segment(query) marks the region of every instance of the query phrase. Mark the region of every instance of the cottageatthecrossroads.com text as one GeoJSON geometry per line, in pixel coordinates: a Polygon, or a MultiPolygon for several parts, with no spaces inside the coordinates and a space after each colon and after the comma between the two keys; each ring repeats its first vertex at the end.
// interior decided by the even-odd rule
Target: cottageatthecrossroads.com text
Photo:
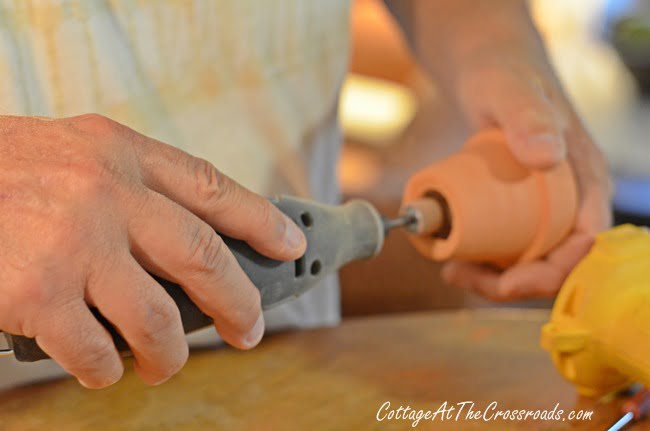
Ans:
{"type": "Polygon", "coordinates": [[[510,421],[524,421],[528,420],[543,421],[591,421],[594,411],[580,410],[571,410],[566,412],[559,407],[559,403],[551,410],[501,409],[496,400],[481,408],[473,401],[466,401],[454,403],[444,402],[435,410],[414,409],[409,406],[396,408],[392,407],[390,401],[385,401],[377,411],[376,418],[378,422],[391,421],[409,422],[413,428],[417,427],[421,421],[443,421],[481,421],[488,422],[501,420],[510,421]]]}

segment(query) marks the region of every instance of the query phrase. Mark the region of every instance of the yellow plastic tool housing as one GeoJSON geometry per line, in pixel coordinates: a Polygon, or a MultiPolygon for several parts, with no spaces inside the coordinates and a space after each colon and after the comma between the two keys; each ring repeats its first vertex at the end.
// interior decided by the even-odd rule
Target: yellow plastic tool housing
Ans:
{"type": "Polygon", "coordinates": [[[555,365],[563,376],[575,385],[579,393],[586,396],[599,396],[621,389],[634,382],[650,385],[650,234],[648,230],[630,225],[623,225],[600,234],[590,252],[576,267],[567,279],[560,292],[553,307],[550,322],[543,327],[541,337],[541,346],[550,352],[555,365]]]}

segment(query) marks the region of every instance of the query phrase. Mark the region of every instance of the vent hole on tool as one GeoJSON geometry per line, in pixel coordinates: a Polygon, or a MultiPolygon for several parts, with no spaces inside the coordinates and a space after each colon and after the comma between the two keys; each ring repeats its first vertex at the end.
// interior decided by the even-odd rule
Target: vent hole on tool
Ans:
{"type": "Polygon", "coordinates": [[[305,272],[306,268],[306,262],[304,254],[303,256],[296,260],[295,263],[295,277],[297,278],[303,276],[305,272]]]}
{"type": "Polygon", "coordinates": [[[300,217],[302,223],[305,227],[310,228],[313,224],[313,218],[311,214],[307,212],[305,212],[301,214],[300,217]]]}
{"type": "Polygon", "coordinates": [[[321,264],[320,260],[315,260],[311,265],[310,271],[313,276],[315,276],[319,274],[322,268],[322,264],[321,264]]]}

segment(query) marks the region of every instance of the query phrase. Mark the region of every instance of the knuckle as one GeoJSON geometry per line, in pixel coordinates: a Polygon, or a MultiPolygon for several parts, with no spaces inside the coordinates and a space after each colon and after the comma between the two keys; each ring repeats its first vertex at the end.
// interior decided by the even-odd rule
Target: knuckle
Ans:
{"type": "Polygon", "coordinates": [[[90,376],[96,381],[99,386],[104,386],[112,384],[119,379],[120,375],[113,371],[110,363],[113,359],[115,355],[115,347],[112,341],[108,336],[93,340],[87,340],[86,347],[78,352],[73,362],[74,374],[84,376],[90,376]]]}
{"type": "Polygon", "coordinates": [[[105,185],[109,176],[106,167],[99,159],[92,159],[79,160],[69,166],[67,170],[69,180],[68,184],[81,192],[86,192],[95,193],[105,185]]]}
{"type": "Polygon", "coordinates": [[[226,253],[225,245],[221,238],[210,227],[201,225],[201,227],[197,228],[190,243],[189,258],[189,266],[192,271],[198,273],[205,273],[219,277],[229,269],[229,262],[226,253]]]}
{"type": "Polygon", "coordinates": [[[0,303],[0,311],[3,317],[4,330],[29,337],[34,337],[37,333],[43,311],[49,309],[49,298],[53,296],[41,284],[23,283],[5,288],[0,303]]]}
{"type": "Polygon", "coordinates": [[[83,253],[88,247],[91,230],[79,225],[76,214],[65,213],[49,214],[49,219],[43,227],[44,235],[40,242],[38,252],[41,258],[51,262],[55,261],[73,271],[75,266],[70,259],[74,256],[80,257],[79,253],[83,253]],[[63,260],[59,259],[64,256],[63,260]]]}
{"type": "Polygon", "coordinates": [[[105,116],[95,113],[89,113],[67,119],[67,120],[76,126],[76,127],[88,132],[101,135],[111,135],[115,133],[120,129],[120,124],[105,116]]]}
{"type": "Polygon", "coordinates": [[[537,100],[528,98],[530,99],[523,99],[512,105],[512,108],[515,118],[519,121],[527,123],[531,123],[536,126],[542,126],[546,128],[551,128],[556,127],[556,119],[552,107],[545,102],[541,102],[537,100]]]}
{"type": "Polygon", "coordinates": [[[102,161],[96,158],[84,158],[86,159],[76,161],[68,166],[65,173],[65,184],[68,191],[76,196],[86,198],[93,197],[97,197],[104,194],[112,187],[115,182],[109,169],[102,161]]]}
{"type": "Polygon", "coordinates": [[[557,92],[551,82],[544,77],[541,73],[535,71],[530,73],[528,82],[531,89],[535,95],[541,98],[541,100],[551,106],[556,102],[557,96],[557,92]]]}
{"type": "Polygon", "coordinates": [[[50,304],[53,296],[52,288],[48,288],[48,284],[42,282],[38,280],[24,280],[24,281],[12,287],[7,293],[11,303],[13,304],[15,309],[27,309],[38,308],[50,304]]]}
{"type": "Polygon", "coordinates": [[[261,226],[271,226],[275,219],[274,216],[275,207],[272,204],[263,199],[259,209],[259,222],[261,226]]]}
{"type": "Polygon", "coordinates": [[[231,194],[231,187],[230,182],[225,175],[220,172],[216,167],[206,160],[198,158],[193,158],[195,165],[194,170],[196,177],[196,194],[201,202],[207,202],[213,204],[217,204],[228,199],[231,194]]]}
{"type": "Polygon", "coordinates": [[[247,335],[254,327],[261,312],[261,301],[259,293],[255,290],[251,290],[251,294],[247,295],[245,301],[232,309],[227,316],[224,316],[227,323],[231,328],[243,337],[247,335]]]}
{"type": "Polygon", "coordinates": [[[174,305],[172,301],[153,301],[148,304],[147,311],[142,326],[138,335],[140,341],[145,345],[158,344],[165,340],[169,339],[172,334],[181,326],[180,315],[178,308],[174,305]]]}

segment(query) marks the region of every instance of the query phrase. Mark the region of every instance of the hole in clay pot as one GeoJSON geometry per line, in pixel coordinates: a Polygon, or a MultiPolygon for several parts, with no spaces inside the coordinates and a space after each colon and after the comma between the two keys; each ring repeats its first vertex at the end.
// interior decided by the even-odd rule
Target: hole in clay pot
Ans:
{"type": "Polygon", "coordinates": [[[295,276],[296,278],[300,277],[305,274],[306,266],[306,262],[304,254],[303,256],[296,260],[295,263],[295,276]]]}
{"type": "Polygon", "coordinates": [[[443,217],[444,223],[441,228],[432,235],[434,238],[443,239],[447,239],[451,233],[452,225],[451,211],[447,202],[443,195],[436,191],[429,191],[423,195],[425,197],[433,199],[439,202],[443,212],[443,217]]]}
{"type": "Polygon", "coordinates": [[[313,224],[313,218],[310,213],[306,212],[305,212],[301,214],[300,217],[302,223],[306,228],[310,228],[313,224]]]}
{"type": "Polygon", "coordinates": [[[315,260],[312,264],[310,270],[311,274],[314,276],[318,275],[320,272],[322,268],[322,264],[321,264],[320,260],[315,260]]]}

